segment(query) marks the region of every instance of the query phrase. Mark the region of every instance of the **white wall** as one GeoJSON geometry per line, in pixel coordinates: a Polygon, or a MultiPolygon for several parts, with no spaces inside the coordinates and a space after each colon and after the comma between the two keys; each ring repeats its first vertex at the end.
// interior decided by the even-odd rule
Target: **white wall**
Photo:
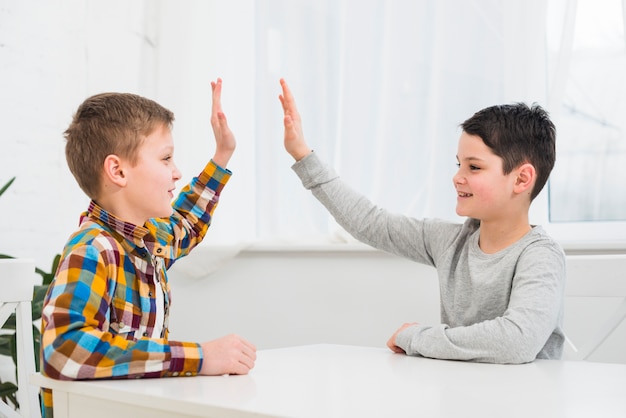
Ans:
{"type": "Polygon", "coordinates": [[[230,333],[237,333],[252,341],[259,349],[325,342],[374,346],[384,346],[393,331],[403,323],[411,321],[438,322],[438,287],[431,268],[379,252],[351,247],[353,250],[293,249],[262,249],[244,250],[211,274],[205,275],[197,268],[211,258],[211,247],[200,247],[186,259],[181,260],[169,271],[173,294],[172,317],[170,321],[171,338],[198,340],[211,339],[230,333]],[[194,269],[194,274],[186,270],[187,265],[194,269]]]}
{"type": "MultiPolygon", "coordinates": [[[[391,334],[405,322],[439,323],[439,293],[435,269],[361,246],[342,245],[343,250],[330,247],[252,247],[233,255],[225,262],[215,262],[225,255],[223,248],[199,247],[186,259],[182,259],[170,271],[173,299],[170,323],[171,339],[205,341],[231,333],[241,334],[262,349],[316,343],[334,343],[384,347],[391,334]]],[[[565,307],[565,330],[576,345],[581,343],[617,305],[622,298],[603,298],[567,297],[565,307]]],[[[626,363],[626,321],[613,334],[589,360],[595,361],[626,363]]],[[[566,345],[566,359],[573,352],[566,345]]]]}
{"type": "Polygon", "coordinates": [[[66,165],[63,134],[80,103],[88,96],[106,91],[130,92],[150,97],[172,110],[176,116],[173,135],[176,142],[176,161],[183,174],[182,186],[198,173],[213,154],[214,141],[210,125],[210,82],[221,76],[224,80],[223,107],[239,141],[238,151],[231,161],[235,174],[229,184],[228,198],[220,203],[220,222],[216,223],[210,240],[220,237],[220,242],[244,236],[246,231],[254,230],[254,216],[234,219],[236,211],[229,209],[254,195],[254,173],[246,170],[253,155],[254,117],[253,83],[254,79],[254,0],[191,0],[183,2],[167,0],[110,0],[105,2],[94,0],[0,0],[0,119],[2,126],[0,161],[0,187],[15,175],[16,181],[0,198],[0,253],[35,259],[37,267],[48,270],[55,254],[60,253],[68,237],[77,227],[80,213],[87,209],[88,200],[77,185],[66,165]]]}

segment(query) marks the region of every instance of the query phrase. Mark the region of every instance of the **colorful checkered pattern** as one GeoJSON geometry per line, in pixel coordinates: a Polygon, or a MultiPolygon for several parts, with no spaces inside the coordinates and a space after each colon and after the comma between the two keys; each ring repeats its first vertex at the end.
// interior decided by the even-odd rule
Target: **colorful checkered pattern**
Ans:
{"type": "MultiPolygon", "coordinates": [[[[193,179],[181,192],[173,204],[174,212],[169,218],[152,219],[142,227],[126,223],[107,212],[92,201],[87,211],[82,214],[79,230],[71,236],[63,252],[56,276],[45,299],[42,315],[42,341],[41,370],[44,375],[63,380],[110,378],[134,378],[196,375],[201,368],[202,354],[199,344],[190,342],[169,341],[167,324],[171,296],[166,271],[177,259],[186,255],[203,239],[209,226],[222,189],[232,173],[210,162],[199,176],[193,179]],[[155,293],[155,275],[164,293],[165,316],[160,336],[154,338],[156,320],[155,293]]],[[[44,416],[51,417],[52,392],[44,389],[44,416]]]]}

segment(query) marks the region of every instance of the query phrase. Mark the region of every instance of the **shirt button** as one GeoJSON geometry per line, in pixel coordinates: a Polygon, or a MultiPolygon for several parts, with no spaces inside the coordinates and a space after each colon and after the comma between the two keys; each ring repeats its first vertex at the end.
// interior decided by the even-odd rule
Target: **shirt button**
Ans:
{"type": "Polygon", "coordinates": [[[153,296],[152,292],[149,292],[149,296],[152,297],[153,296]]]}
{"type": "Polygon", "coordinates": [[[157,248],[157,252],[159,255],[162,251],[162,248],[157,248]]]}
{"type": "Polygon", "coordinates": [[[144,332],[143,335],[145,337],[149,336],[148,335],[148,332],[144,332]]]}
{"type": "Polygon", "coordinates": [[[121,329],[125,327],[125,324],[123,322],[119,322],[119,328],[121,329]]]}

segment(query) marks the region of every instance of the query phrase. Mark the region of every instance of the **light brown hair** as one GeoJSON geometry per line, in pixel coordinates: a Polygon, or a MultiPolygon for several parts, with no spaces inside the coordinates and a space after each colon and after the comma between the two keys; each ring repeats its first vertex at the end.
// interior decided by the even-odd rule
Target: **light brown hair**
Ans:
{"type": "Polygon", "coordinates": [[[159,126],[164,125],[171,129],[175,115],[169,110],[149,99],[131,93],[102,93],[87,98],[78,108],[70,125],[64,133],[66,141],[65,155],[69,168],[81,188],[91,199],[95,199],[100,191],[102,170],[105,158],[112,154],[128,159],[134,164],[137,159],[137,151],[143,140],[159,126]]]}

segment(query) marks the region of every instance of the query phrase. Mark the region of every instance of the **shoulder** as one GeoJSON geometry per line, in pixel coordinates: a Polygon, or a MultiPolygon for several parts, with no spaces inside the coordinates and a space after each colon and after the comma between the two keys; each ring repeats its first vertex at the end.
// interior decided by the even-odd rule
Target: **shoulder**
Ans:
{"type": "Polygon", "coordinates": [[[560,244],[550,236],[541,227],[535,226],[532,230],[526,237],[520,241],[519,252],[517,266],[518,269],[527,269],[544,272],[541,274],[554,275],[560,277],[565,275],[566,261],[565,253],[560,244]]]}
{"type": "Polygon", "coordinates": [[[541,254],[545,256],[550,256],[557,259],[565,260],[565,253],[561,245],[553,238],[540,226],[533,226],[532,230],[521,240],[522,248],[522,254],[531,254],[535,256],[541,254]]]}

